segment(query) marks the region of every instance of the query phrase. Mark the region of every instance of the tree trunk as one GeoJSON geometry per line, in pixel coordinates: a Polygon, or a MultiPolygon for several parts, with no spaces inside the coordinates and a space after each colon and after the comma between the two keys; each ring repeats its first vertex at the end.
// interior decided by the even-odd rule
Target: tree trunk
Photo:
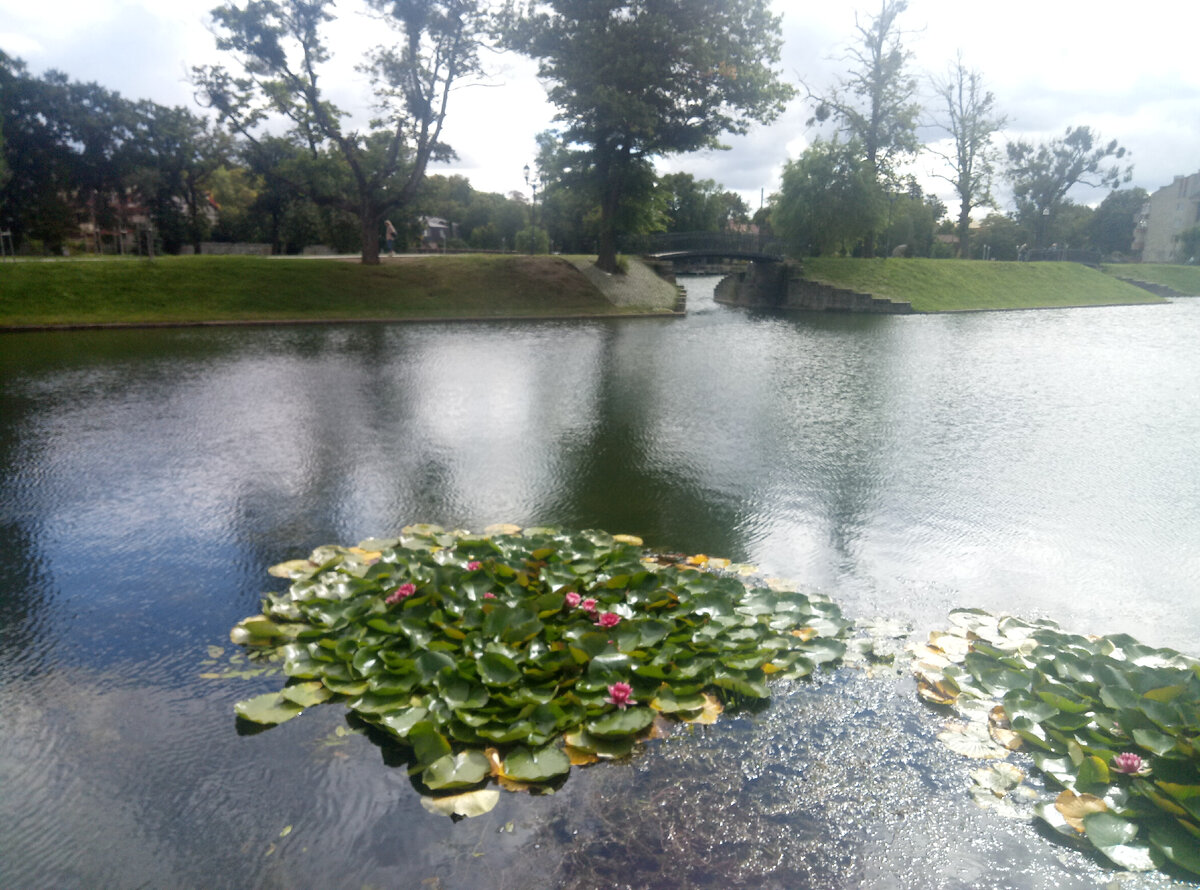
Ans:
{"type": "Polygon", "coordinates": [[[958,223],[958,248],[957,257],[966,259],[970,259],[969,238],[969,209],[964,205],[960,212],[958,223]]]}
{"type": "Polygon", "coordinates": [[[367,204],[360,214],[362,238],[362,245],[361,264],[366,265],[380,265],[380,228],[382,221],[382,213],[367,204]]]}
{"type": "Polygon", "coordinates": [[[625,167],[629,159],[629,150],[624,148],[605,147],[597,161],[597,171],[602,186],[600,223],[597,250],[598,255],[596,265],[602,270],[611,274],[619,274],[621,270],[617,264],[616,228],[624,187],[625,167]]]}

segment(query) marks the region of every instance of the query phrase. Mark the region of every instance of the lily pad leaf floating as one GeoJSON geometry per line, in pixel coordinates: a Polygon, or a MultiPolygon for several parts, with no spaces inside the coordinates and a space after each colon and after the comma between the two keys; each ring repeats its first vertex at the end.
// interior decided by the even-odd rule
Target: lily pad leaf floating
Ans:
{"type": "Polygon", "coordinates": [[[760,586],[727,560],[650,557],[636,536],[493,525],[481,535],[416,524],[393,537],[373,538],[356,547],[322,546],[305,559],[279,563],[272,574],[291,582],[286,590],[265,595],[261,614],[240,621],[231,637],[262,656],[279,658],[288,686],[237,704],[238,716],[267,726],[280,723],[323,701],[341,701],[361,720],[377,728],[376,739],[406,747],[412,776],[444,803],[426,807],[460,817],[482,811],[487,799],[462,789],[494,780],[504,787],[536,789],[563,780],[572,765],[627,756],[635,744],[661,732],[655,720],[713,723],[726,706],[769,697],[770,678],[798,679],[843,657],[848,622],[825,596],[760,586]]]}
{"type": "Polygon", "coordinates": [[[291,719],[303,711],[303,706],[286,698],[280,693],[268,693],[235,703],[235,712],[237,716],[254,723],[266,725],[276,725],[291,719]]]}
{"type": "Polygon", "coordinates": [[[456,754],[447,754],[435,761],[423,771],[421,778],[425,785],[433,790],[459,788],[478,784],[490,775],[491,766],[485,754],[477,750],[467,750],[456,754]]]}
{"type": "Polygon", "coordinates": [[[499,798],[499,791],[494,788],[484,788],[459,794],[434,797],[428,796],[421,796],[421,804],[430,813],[453,817],[468,818],[485,814],[495,808],[499,798]]]}
{"type": "MultiPolygon", "coordinates": [[[[1033,808],[1038,818],[1070,841],[1089,844],[1118,867],[1136,871],[1161,868],[1167,863],[1200,876],[1200,660],[1172,650],[1150,648],[1125,635],[1087,636],[1065,633],[1050,621],[1029,622],[975,610],[951,613],[952,630],[933,633],[926,654],[937,644],[943,651],[964,652],[962,662],[969,675],[951,677],[951,668],[926,656],[912,663],[920,696],[936,704],[948,705],[966,716],[968,685],[998,700],[988,715],[991,740],[1001,743],[996,754],[1007,757],[1009,747],[1027,750],[1052,796],[1033,808]]],[[[938,738],[967,756],[987,756],[983,738],[973,738],[971,727],[953,727],[938,738]]]]}

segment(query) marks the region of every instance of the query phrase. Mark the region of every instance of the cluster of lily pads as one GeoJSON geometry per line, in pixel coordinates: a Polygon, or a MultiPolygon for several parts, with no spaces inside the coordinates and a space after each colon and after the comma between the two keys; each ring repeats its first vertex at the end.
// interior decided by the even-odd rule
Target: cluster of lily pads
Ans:
{"type": "Polygon", "coordinates": [[[278,724],[323,701],[342,700],[356,715],[410,748],[413,776],[438,796],[481,787],[494,776],[506,787],[543,787],[564,777],[572,765],[628,754],[661,717],[712,723],[725,701],[767,698],[767,677],[799,678],[842,656],[847,623],[829,600],[792,591],[746,586],[736,572],[716,570],[725,563],[703,557],[648,557],[640,539],[596,531],[571,533],[545,528],[493,527],[479,535],[422,524],[408,527],[396,538],[366,540],[356,547],[321,546],[307,559],[282,563],[270,571],[292,581],[287,592],[265,595],[262,614],[242,621],[232,631],[233,642],[282,653],[286,687],[236,704],[239,717],[260,724],[278,724]]]}
{"type": "MultiPolygon", "coordinates": [[[[1026,621],[970,609],[951,613],[952,630],[932,633],[928,644],[917,649],[913,666],[920,696],[931,702],[986,715],[986,729],[980,729],[974,756],[998,756],[1020,747],[1028,750],[1037,769],[1062,792],[1034,807],[1036,815],[1060,834],[1091,845],[1116,865],[1133,870],[1159,869],[1168,863],[1200,875],[1200,661],[1169,649],[1150,648],[1123,634],[1097,637],[1065,633],[1050,621],[1026,621]]],[[[1012,785],[993,788],[998,797],[1012,785]]],[[[972,743],[957,739],[958,750],[972,743]]]]}

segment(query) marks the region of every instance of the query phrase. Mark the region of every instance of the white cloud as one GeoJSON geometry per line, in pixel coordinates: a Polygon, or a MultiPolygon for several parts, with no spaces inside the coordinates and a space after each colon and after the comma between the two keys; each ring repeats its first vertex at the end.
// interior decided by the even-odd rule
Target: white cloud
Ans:
{"type": "MultiPolygon", "coordinates": [[[[1071,125],[1088,125],[1132,150],[1136,184],[1151,190],[1170,182],[1174,175],[1195,172],[1200,161],[1200,68],[1194,64],[1194,8],[1191,0],[1144,0],[1134,8],[1018,0],[1002,4],[964,4],[959,0],[911,0],[900,21],[916,72],[944,73],[960,49],[967,66],[980,69],[1012,126],[1001,138],[1050,138],[1071,125]]],[[[216,0],[92,0],[58,0],[52,10],[16,0],[0,0],[0,48],[25,59],[36,74],[54,66],[78,80],[98,82],[131,98],[150,98],[165,104],[191,104],[192,90],[186,79],[191,66],[219,60],[205,22],[216,0]]],[[[509,56],[492,56],[495,86],[464,89],[454,95],[445,135],[461,159],[436,171],[466,174],[478,189],[503,192],[523,187],[521,168],[535,157],[535,135],[550,126],[554,113],[529,61],[509,56]]],[[[783,162],[803,149],[815,135],[803,125],[811,110],[798,98],[777,123],[729,141],[732,150],[664,159],[661,169],[685,171],[723,183],[756,207],[760,190],[775,191],[783,162]]],[[[774,9],[784,17],[783,77],[794,83],[802,78],[816,91],[825,90],[845,67],[844,52],[854,35],[856,8],[863,23],[879,10],[876,0],[848,5],[774,0],[774,9]]],[[[331,44],[340,61],[328,81],[334,99],[367,114],[365,81],[352,68],[364,48],[383,36],[378,25],[340,2],[343,19],[331,44]]],[[[916,166],[928,188],[936,188],[925,172],[932,162],[926,158],[916,166]]]]}

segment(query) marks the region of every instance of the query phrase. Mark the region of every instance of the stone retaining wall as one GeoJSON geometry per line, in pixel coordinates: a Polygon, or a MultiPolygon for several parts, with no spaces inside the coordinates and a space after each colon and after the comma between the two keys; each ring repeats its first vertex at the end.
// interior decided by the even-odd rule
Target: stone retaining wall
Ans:
{"type": "Polygon", "coordinates": [[[727,276],[717,285],[714,298],[719,302],[750,307],[787,309],[809,311],[833,311],[880,314],[909,314],[913,311],[910,303],[890,300],[805,279],[799,267],[791,263],[752,263],[746,271],[727,276]]]}
{"type": "Polygon", "coordinates": [[[1183,297],[1194,296],[1177,291],[1165,285],[1149,282],[1129,277],[1121,276],[1115,276],[1120,280],[1140,288],[1161,297],[1170,299],[1183,297]]]}

